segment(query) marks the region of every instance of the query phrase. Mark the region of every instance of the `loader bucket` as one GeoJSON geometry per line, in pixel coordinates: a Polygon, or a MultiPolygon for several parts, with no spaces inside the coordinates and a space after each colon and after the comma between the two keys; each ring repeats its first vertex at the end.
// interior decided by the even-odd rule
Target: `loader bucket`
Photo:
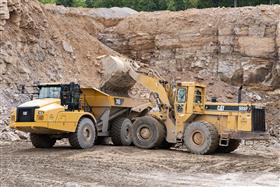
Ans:
{"type": "Polygon", "coordinates": [[[134,79],[132,79],[129,73],[130,71],[134,71],[130,63],[131,62],[126,59],[121,57],[115,56],[104,56],[97,58],[100,60],[103,72],[101,85],[100,88],[101,90],[111,94],[123,95],[124,96],[128,94],[128,92],[135,84],[136,83],[134,79]]]}

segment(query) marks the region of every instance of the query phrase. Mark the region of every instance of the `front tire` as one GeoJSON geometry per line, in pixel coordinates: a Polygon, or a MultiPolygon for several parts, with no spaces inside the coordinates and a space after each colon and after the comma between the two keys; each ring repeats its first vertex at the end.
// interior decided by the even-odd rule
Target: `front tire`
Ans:
{"type": "Polygon", "coordinates": [[[206,154],[210,154],[215,152],[218,146],[219,142],[219,137],[217,129],[212,125],[206,122],[194,122],[186,126],[184,134],[184,143],[185,145],[191,153],[203,155],[206,154]]]}
{"type": "Polygon", "coordinates": [[[31,141],[33,146],[36,148],[49,148],[53,147],[56,142],[56,139],[53,139],[49,137],[51,136],[44,134],[37,134],[31,133],[30,136],[31,141]]]}
{"type": "Polygon", "coordinates": [[[157,120],[155,118],[148,116],[138,118],[133,124],[132,129],[132,137],[134,145],[140,148],[149,149],[157,147],[161,145],[165,139],[166,133],[165,127],[157,120]]]}
{"type": "Polygon", "coordinates": [[[92,120],[88,118],[82,118],[79,122],[78,126],[77,127],[76,132],[70,134],[69,139],[68,137],[70,145],[74,148],[81,149],[91,148],[93,146],[97,136],[97,134],[95,126],[92,120]]]}

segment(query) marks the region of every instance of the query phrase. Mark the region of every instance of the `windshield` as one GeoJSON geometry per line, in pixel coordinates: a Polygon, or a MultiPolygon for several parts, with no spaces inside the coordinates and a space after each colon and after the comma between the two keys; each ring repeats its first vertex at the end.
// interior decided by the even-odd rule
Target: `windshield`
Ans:
{"type": "Polygon", "coordinates": [[[49,87],[41,87],[39,91],[39,99],[46,98],[60,98],[60,94],[61,88],[60,86],[51,86],[53,87],[47,86],[49,87]]]}

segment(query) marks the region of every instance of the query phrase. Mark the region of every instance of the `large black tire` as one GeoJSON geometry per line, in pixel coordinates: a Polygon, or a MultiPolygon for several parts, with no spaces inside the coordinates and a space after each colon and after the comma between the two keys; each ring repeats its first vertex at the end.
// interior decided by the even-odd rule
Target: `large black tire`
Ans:
{"type": "Polygon", "coordinates": [[[229,145],[227,146],[218,146],[217,150],[216,151],[216,152],[221,153],[229,153],[235,151],[239,146],[241,142],[240,140],[232,139],[229,140],[229,145]]]}
{"type": "Polygon", "coordinates": [[[51,139],[49,135],[41,134],[37,134],[31,133],[30,136],[31,141],[33,146],[37,148],[49,148],[53,147],[56,142],[56,139],[51,139]]]}
{"type": "Polygon", "coordinates": [[[184,134],[184,143],[185,145],[191,153],[203,155],[206,154],[210,154],[215,152],[218,146],[219,142],[219,137],[217,129],[212,125],[206,122],[194,122],[186,126],[184,134]]]}
{"type": "Polygon", "coordinates": [[[132,124],[131,120],[130,119],[121,117],[116,119],[112,122],[111,127],[110,133],[112,141],[114,145],[119,146],[123,145],[124,146],[128,146],[132,144],[131,130],[132,124]]]}
{"type": "Polygon", "coordinates": [[[138,118],[133,124],[132,129],[132,137],[134,145],[140,148],[149,149],[158,147],[162,144],[164,140],[166,135],[166,131],[164,126],[159,121],[152,117],[148,116],[138,118]]]}
{"type": "Polygon", "coordinates": [[[81,149],[91,148],[93,146],[97,136],[97,134],[95,126],[92,120],[88,118],[82,118],[79,122],[78,126],[77,127],[76,132],[70,134],[69,139],[68,137],[70,145],[74,148],[81,149]]]}

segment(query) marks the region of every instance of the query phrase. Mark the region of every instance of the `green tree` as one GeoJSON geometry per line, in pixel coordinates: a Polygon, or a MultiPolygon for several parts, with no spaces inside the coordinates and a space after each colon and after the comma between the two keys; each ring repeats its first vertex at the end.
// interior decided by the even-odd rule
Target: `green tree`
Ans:
{"type": "Polygon", "coordinates": [[[155,0],[154,3],[156,4],[157,10],[166,10],[167,9],[167,5],[166,0],[155,0]]]}
{"type": "Polygon", "coordinates": [[[174,0],[167,0],[167,9],[170,10],[175,11],[176,9],[176,4],[174,0]]]}
{"type": "Polygon", "coordinates": [[[56,2],[56,0],[40,0],[40,2],[42,2],[44,4],[55,4],[56,2]]]}
{"type": "Polygon", "coordinates": [[[186,8],[197,8],[199,4],[199,2],[201,0],[185,0],[186,8]]]}
{"type": "Polygon", "coordinates": [[[255,6],[261,4],[280,4],[280,0],[39,0],[45,4],[50,3],[54,3],[68,7],[74,6],[75,7],[90,7],[88,8],[97,7],[106,7],[108,8],[116,6],[117,7],[129,7],[138,11],[144,11],[169,10],[175,11],[178,10],[184,10],[188,8],[198,8],[219,7],[217,6],[224,7],[234,7],[235,5],[240,6],[255,6]]]}
{"type": "Polygon", "coordinates": [[[73,0],[73,5],[71,6],[76,7],[86,7],[86,5],[85,0],[73,0]]]}
{"type": "Polygon", "coordinates": [[[185,0],[177,0],[175,1],[176,3],[175,2],[176,10],[185,10],[186,9],[186,5],[185,0]]]}
{"type": "Polygon", "coordinates": [[[89,8],[93,8],[94,6],[94,0],[85,0],[85,6],[89,8]]]}
{"type": "Polygon", "coordinates": [[[73,0],[56,0],[56,4],[65,6],[66,7],[72,7],[73,5],[73,0]]]}
{"type": "Polygon", "coordinates": [[[155,2],[152,0],[139,0],[138,3],[137,9],[142,10],[148,11],[157,10],[157,6],[155,2]]]}

